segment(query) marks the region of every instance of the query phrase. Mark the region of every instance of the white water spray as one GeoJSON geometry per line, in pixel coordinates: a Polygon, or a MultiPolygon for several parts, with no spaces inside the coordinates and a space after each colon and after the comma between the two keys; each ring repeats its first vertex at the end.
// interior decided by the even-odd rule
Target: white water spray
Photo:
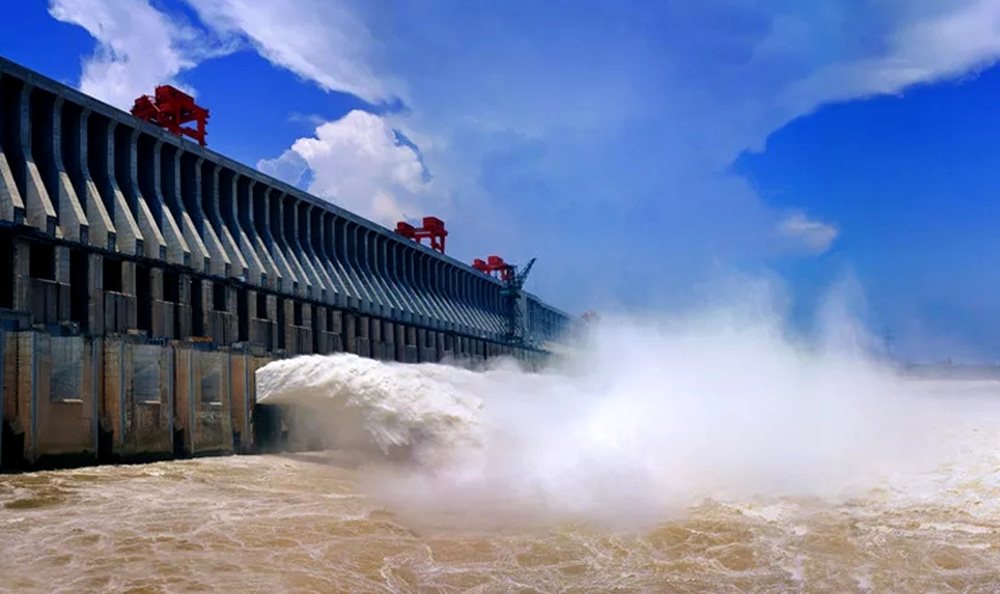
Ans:
{"type": "Polygon", "coordinates": [[[463,510],[472,514],[511,513],[621,521],[655,518],[705,499],[795,496],[846,497],[857,495],[917,462],[926,465],[935,452],[923,432],[934,408],[907,382],[860,350],[850,320],[840,316],[827,317],[823,340],[810,342],[792,337],[771,308],[754,307],[718,308],[678,320],[605,320],[582,339],[576,350],[542,373],[525,373],[509,362],[478,372],[437,364],[409,365],[379,362],[350,355],[310,356],[276,362],[258,371],[258,401],[266,403],[294,403],[311,411],[310,419],[324,433],[327,447],[358,451],[371,466],[369,488],[388,505],[422,512],[463,510]]]}

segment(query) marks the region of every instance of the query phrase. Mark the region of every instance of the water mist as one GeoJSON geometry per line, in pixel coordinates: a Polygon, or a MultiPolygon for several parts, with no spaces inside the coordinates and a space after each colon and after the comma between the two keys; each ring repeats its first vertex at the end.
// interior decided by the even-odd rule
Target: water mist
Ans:
{"type": "Polygon", "coordinates": [[[508,360],[478,371],[437,364],[410,365],[378,362],[347,354],[301,357],[272,363],[258,372],[258,401],[306,407],[330,448],[353,451],[367,463],[365,488],[391,508],[412,513],[512,518],[567,518],[624,523],[660,518],[708,498],[799,497],[843,498],[857,495],[916,463],[926,464],[936,453],[921,436],[932,413],[912,382],[903,379],[869,352],[863,329],[849,314],[842,297],[830,300],[820,314],[820,328],[811,337],[790,331],[772,297],[756,297],[733,305],[721,304],[676,317],[602,318],[542,373],[527,373],[508,360]]]}

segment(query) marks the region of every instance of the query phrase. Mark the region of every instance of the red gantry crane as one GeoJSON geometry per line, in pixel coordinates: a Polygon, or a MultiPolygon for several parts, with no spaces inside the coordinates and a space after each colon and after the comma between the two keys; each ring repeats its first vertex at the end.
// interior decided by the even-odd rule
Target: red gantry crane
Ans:
{"type": "Polygon", "coordinates": [[[145,95],[136,99],[131,111],[132,115],[165,129],[173,134],[186,136],[195,140],[202,146],[206,145],[205,138],[207,134],[205,129],[209,114],[208,110],[197,105],[191,96],[169,85],[161,85],[156,87],[154,96],[145,95]],[[196,123],[197,128],[182,127],[191,122],[196,123]]]}
{"type": "Polygon", "coordinates": [[[443,254],[445,253],[445,239],[448,234],[444,221],[436,217],[430,216],[422,218],[422,227],[416,228],[412,225],[402,221],[398,222],[396,228],[396,232],[403,236],[421,243],[423,238],[429,238],[431,248],[443,254]]]}
{"type": "Polygon", "coordinates": [[[472,265],[475,269],[488,275],[495,276],[505,282],[510,281],[514,273],[514,266],[507,263],[500,256],[492,255],[485,261],[479,258],[475,259],[472,265]]]}

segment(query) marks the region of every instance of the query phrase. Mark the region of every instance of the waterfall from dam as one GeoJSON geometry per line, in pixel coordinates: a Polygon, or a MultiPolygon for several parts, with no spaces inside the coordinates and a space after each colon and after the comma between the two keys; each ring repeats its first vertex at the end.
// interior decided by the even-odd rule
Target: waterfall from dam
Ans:
{"type": "Polygon", "coordinates": [[[678,322],[609,321],[584,338],[576,350],[540,374],[525,373],[512,361],[476,371],[435,364],[415,366],[379,362],[347,354],[302,357],[274,362],[258,371],[258,402],[301,406],[312,439],[368,468],[371,493],[393,509],[413,511],[415,521],[431,510],[437,518],[447,511],[454,519],[498,522],[496,514],[606,522],[622,527],[661,519],[708,498],[736,500],[761,496],[819,497],[843,501],[880,486],[890,477],[942,463],[946,453],[929,437],[942,412],[932,384],[907,381],[868,356],[856,340],[795,341],[778,321],[728,310],[678,322]]]}
{"type": "Polygon", "coordinates": [[[751,298],[738,307],[712,308],[673,319],[603,319],[540,373],[528,373],[509,360],[474,369],[438,364],[402,365],[347,355],[296,357],[272,363],[258,371],[258,402],[295,405],[303,427],[326,451],[177,461],[12,475],[0,481],[0,592],[117,591],[530,592],[993,592],[1000,577],[1000,390],[994,380],[932,380],[907,377],[871,354],[870,342],[860,326],[834,308],[821,315],[815,333],[793,332],[772,309],[751,298]]]}

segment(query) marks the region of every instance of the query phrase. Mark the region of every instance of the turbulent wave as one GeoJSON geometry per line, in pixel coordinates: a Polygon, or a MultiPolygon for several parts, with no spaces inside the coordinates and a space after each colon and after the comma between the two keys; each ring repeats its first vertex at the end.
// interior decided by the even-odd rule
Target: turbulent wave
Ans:
{"type": "Polygon", "coordinates": [[[474,372],[444,365],[408,365],[388,364],[350,354],[340,354],[331,356],[307,356],[273,362],[258,372],[258,402],[270,404],[293,404],[299,411],[298,428],[310,433],[305,439],[318,440],[327,447],[349,450],[371,456],[419,461],[426,465],[442,463],[441,456],[471,448],[476,449],[483,447],[477,420],[484,402],[475,396],[476,386],[483,381],[474,372]]]}
{"type": "Polygon", "coordinates": [[[526,373],[509,361],[478,371],[437,364],[406,365],[373,361],[346,354],[300,357],[273,363],[258,371],[259,401],[303,406],[314,429],[324,435],[326,447],[357,451],[380,470],[370,473],[372,493],[398,508],[498,513],[500,509],[521,513],[584,517],[591,520],[632,521],[658,517],[708,498],[797,497],[849,498],[878,487],[916,467],[929,468],[944,456],[927,434],[943,413],[928,384],[905,380],[866,351],[848,317],[832,316],[818,339],[806,340],[791,333],[779,317],[756,305],[715,309],[677,319],[605,320],[580,339],[576,349],[541,373],[526,373]]]}

